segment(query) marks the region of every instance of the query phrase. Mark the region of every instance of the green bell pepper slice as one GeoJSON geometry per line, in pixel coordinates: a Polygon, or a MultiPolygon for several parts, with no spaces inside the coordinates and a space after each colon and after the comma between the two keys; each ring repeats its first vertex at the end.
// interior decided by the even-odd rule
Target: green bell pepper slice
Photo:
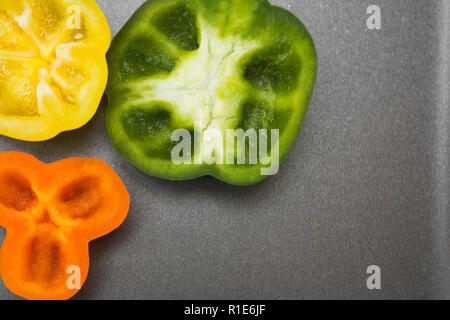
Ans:
{"type": "Polygon", "coordinates": [[[274,165],[269,160],[283,162],[296,140],[314,89],[317,67],[317,59],[313,40],[304,25],[289,11],[272,5],[266,0],[152,0],[143,4],[115,37],[107,57],[109,62],[108,105],[106,113],[107,129],[116,150],[135,166],[149,175],[170,180],[187,180],[209,175],[233,185],[252,185],[265,179],[272,173],[263,173],[264,169],[274,165]],[[173,134],[180,129],[191,134],[178,139],[173,134]],[[231,129],[241,129],[245,136],[230,132],[229,140],[225,139],[231,129]],[[174,161],[174,150],[178,150],[184,161],[174,161]],[[257,135],[255,141],[250,134],[252,128],[257,135]],[[223,137],[204,133],[221,132],[223,137]],[[208,161],[201,161],[205,154],[208,161]],[[183,141],[185,149],[179,148],[183,141]],[[268,152],[261,152],[265,146],[268,152]]]}

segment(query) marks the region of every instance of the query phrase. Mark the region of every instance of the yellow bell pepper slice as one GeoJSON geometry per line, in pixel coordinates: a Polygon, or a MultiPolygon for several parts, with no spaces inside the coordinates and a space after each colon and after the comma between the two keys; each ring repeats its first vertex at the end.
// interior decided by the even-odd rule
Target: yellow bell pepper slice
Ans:
{"type": "Polygon", "coordinates": [[[111,33],[106,19],[94,0],[0,0],[0,134],[17,139],[29,141],[41,141],[51,139],[61,132],[79,128],[84,125],[94,116],[103,95],[108,77],[108,70],[105,56],[111,42],[111,33]]]}

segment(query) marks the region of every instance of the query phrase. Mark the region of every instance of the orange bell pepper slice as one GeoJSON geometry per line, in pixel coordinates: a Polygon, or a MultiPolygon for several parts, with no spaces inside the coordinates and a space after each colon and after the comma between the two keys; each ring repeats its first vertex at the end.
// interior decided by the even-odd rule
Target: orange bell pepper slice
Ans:
{"type": "Polygon", "coordinates": [[[88,243],[93,240],[109,233],[120,226],[127,216],[130,203],[129,194],[120,178],[111,167],[101,160],[76,158],[67,159],[46,165],[28,154],[15,152],[0,153],[0,225],[6,228],[7,234],[0,251],[0,273],[4,283],[12,292],[26,299],[39,300],[62,300],[69,299],[77,293],[86,280],[89,267],[88,243]]]}

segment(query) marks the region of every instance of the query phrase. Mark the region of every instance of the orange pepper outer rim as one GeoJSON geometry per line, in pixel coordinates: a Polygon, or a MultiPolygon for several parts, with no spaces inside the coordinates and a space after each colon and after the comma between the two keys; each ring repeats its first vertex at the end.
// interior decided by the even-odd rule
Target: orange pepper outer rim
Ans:
{"type": "Polygon", "coordinates": [[[6,228],[7,234],[0,250],[0,274],[4,283],[8,289],[17,295],[30,300],[66,300],[78,293],[80,289],[68,289],[67,282],[70,276],[66,269],[70,266],[78,266],[80,271],[80,283],[82,287],[86,280],[89,268],[89,254],[88,243],[111,232],[122,224],[128,214],[130,203],[129,195],[125,186],[120,178],[109,165],[99,159],[71,158],[46,165],[29,154],[15,152],[0,153],[0,225],[6,228]]]}

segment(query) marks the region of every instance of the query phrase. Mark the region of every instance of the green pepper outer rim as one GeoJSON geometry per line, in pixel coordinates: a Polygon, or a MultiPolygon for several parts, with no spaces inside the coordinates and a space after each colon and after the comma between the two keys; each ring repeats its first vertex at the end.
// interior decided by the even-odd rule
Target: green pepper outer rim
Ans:
{"type": "MultiPolygon", "coordinates": [[[[261,166],[257,165],[252,166],[218,165],[206,165],[186,164],[178,165],[169,160],[165,160],[149,157],[132,146],[130,140],[120,127],[121,104],[114,87],[115,80],[113,77],[116,70],[112,70],[117,57],[116,51],[132,32],[136,23],[140,23],[142,16],[149,7],[161,0],[147,0],[131,17],[115,37],[107,56],[110,68],[110,78],[106,91],[108,99],[108,106],[106,112],[106,122],[107,130],[115,150],[134,166],[148,175],[167,180],[181,181],[194,179],[208,175],[229,184],[239,186],[247,186],[259,183],[271,177],[260,175],[261,166]]],[[[307,113],[314,90],[318,69],[317,54],[314,42],[309,32],[303,24],[294,14],[287,10],[270,4],[268,0],[262,0],[269,10],[278,10],[286,19],[288,24],[299,31],[299,39],[302,43],[302,50],[298,52],[302,61],[300,84],[301,91],[297,100],[296,106],[292,108],[293,112],[288,123],[285,128],[279,142],[280,158],[279,164],[282,164],[292,149],[297,139],[304,119],[307,113]]],[[[184,0],[175,0],[167,2],[181,2],[184,0]]]]}

